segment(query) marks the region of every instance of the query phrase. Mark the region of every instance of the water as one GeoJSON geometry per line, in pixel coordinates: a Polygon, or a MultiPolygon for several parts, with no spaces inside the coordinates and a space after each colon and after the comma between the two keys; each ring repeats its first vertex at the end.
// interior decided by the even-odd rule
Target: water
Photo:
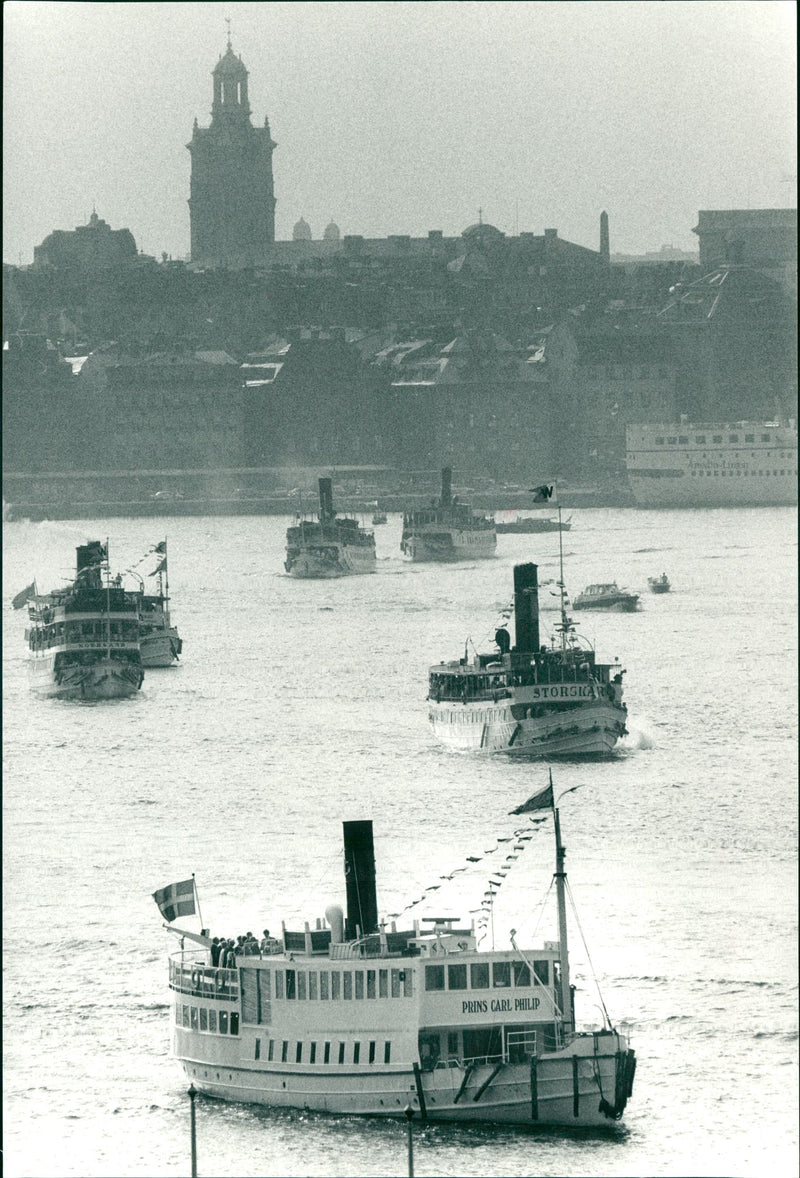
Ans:
{"type": "MultiPolygon", "coordinates": [[[[399,556],[400,518],[377,530],[378,574],[332,582],[293,582],[281,572],[286,518],[125,520],[6,525],[3,580],[5,703],[4,845],[5,1173],[10,1176],[169,1176],[189,1173],[188,1087],[168,1053],[166,953],[171,946],[150,893],[195,871],[206,926],[229,935],[313,919],[342,897],[341,820],[374,819],[380,912],[395,912],[520,823],[507,812],[546,783],[546,765],[447,753],[434,744],[426,721],[426,668],[461,652],[466,638],[488,651],[500,611],[511,600],[513,563],[535,558],[542,578],[557,575],[557,536],[501,536],[496,559],[451,567],[407,566],[399,556]],[[124,569],[167,531],[171,592],[185,654],[180,668],[149,672],[136,699],[92,705],[37,700],[27,692],[22,612],[12,613],[8,600],[35,575],[44,589],[71,575],[77,543],[109,536],[112,567],[124,569]]],[[[601,656],[620,655],[625,666],[631,735],[614,763],[553,765],[557,791],[584,786],[561,803],[570,882],[605,1003],[615,1022],[629,1026],[640,1064],[623,1128],[609,1136],[436,1126],[414,1130],[417,1175],[789,1175],[797,1173],[796,772],[796,511],[777,508],[729,511],[577,510],[564,542],[568,586],[610,579],[644,590],[642,613],[578,615],[601,656]],[[646,577],[667,570],[675,590],[664,597],[646,592],[646,577]]],[[[198,1163],[200,1175],[401,1175],[406,1173],[405,1127],[198,1101],[198,1163]]],[[[550,823],[543,824],[500,891],[493,916],[496,945],[516,927],[520,944],[556,938],[551,910],[533,931],[553,871],[550,823]]],[[[447,882],[411,915],[477,908],[490,870],[485,862],[447,882]]],[[[587,954],[575,929],[571,952],[580,1026],[600,1025],[587,954]]]]}

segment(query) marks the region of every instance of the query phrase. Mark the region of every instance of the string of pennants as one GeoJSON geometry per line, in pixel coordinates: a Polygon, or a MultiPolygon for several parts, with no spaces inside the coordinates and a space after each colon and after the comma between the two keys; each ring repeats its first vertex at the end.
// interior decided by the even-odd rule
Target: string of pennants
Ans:
{"type": "Polygon", "coordinates": [[[150,546],[143,556],[129,566],[124,572],[129,573],[134,573],[139,566],[150,558],[153,554],[157,554],[161,558],[154,569],[146,576],[154,576],[166,569],[166,539],[150,546]]]}
{"type": "MultiPolygon", "coordinates": [[[[457,875],[470,870],[478,870],[472,867],[502,849],[509,850],[501,864],[489,877],[489,889],[485,891],[479,907],[469,910],[471,915],[479,914],[476,923],[478,927],[484,926],[488,921],[494,898],[517,860],[538,831],[527,826],[514,830],[512,835],[497,837],[494,846],[484,850],[481,855],[470,855],[466,857],[464,866],[457,867],[448,874],[439,876],[439,881],[450,881],[457,875]],[[510,848],[504,844],[513,844],[510,848]]],[[[408,904],[398,912],[388,914],[390,919],[396,919],[430,898],[442,887],[444,883],[435,883],[424,889],[422,895],[408,904]]],[[[548,816],[530,819],[530,823],[535,827],[547,821],[548,816]]]]}

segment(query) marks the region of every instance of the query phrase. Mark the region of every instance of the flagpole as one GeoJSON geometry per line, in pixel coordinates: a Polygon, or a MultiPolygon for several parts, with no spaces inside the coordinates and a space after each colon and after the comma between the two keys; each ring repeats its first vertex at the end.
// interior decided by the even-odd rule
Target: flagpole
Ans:
{"type": "Polygon", "coordinates": [[[199,898],[199,896],[196,885],[195,873],[193,871],[192,876],[192,880],[196,906],[198,918],[199,918],[201,930],[205,927],[202,920],[199,898]]]}
{"type": "MultiPolygon", "coordinates": [[[[561,839],[559,811],[555,804],[554,793],[552,799],[556,848],[556,870],[555,874],[557,898],[559,937],[559,959],[561,986],[561,1005],[565,1029],[574,1032],[574,1025],[569,970],[565,889],[566,876],[565,865],[565,849],[561,839]]],[[[550,783],[552,792],[552,773],[550,769],[550,783]]]]}

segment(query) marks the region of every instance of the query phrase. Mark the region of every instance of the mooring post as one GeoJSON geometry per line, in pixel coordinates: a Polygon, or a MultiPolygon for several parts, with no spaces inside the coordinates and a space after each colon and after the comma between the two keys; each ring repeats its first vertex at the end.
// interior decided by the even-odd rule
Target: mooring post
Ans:
{"type": "Polygon", "coordinates": [[[407,1119],[408,1155],[408,1172],[409,1178],[414,1178],[413,1153],[412,1121],[416,1111],[409,1105],[405,1110],[405,1115],[407,1119]]]}
{"type": "Polygon", "coordinates": [[[187,1091],[190,1098],[190,1131],[191,1153],[191,1178],[197,1178],[196,1132],[195,1100],[197,1092],[192,1083],[187,1091]]]}

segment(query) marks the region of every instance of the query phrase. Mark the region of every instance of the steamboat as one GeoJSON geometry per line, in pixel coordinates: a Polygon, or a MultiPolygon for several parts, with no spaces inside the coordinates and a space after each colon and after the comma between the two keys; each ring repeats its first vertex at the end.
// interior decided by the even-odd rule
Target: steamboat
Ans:
{"type": "Polygon", "coordinates": [[[520,756],[551,757],[600,756],[610,754],[626,731],[627,708],[623,701],[622,670],[618,663],[598,663],[592,644],[578,635],[567,613],[567,599],[562,575],[559,585],[561,598],[560,619],[549,645],[540,643],[540,630],[537,565],[530,563],[514,567],[514,605],[515,645],[511,648],[511,637],[504,625],[495,632],[496,651],[469,656],[468,644],[463,658],[431,667],[429,674],[429,720],[437,739],[453,749],[520,756]]]}
{"type": "Polygon", "coordinates": [[[31,689],[41,696],[90,701],[127,697],[135,694],[141,686],[144,674],[141,663],[139,644],[139,620],[140,594],[123,589],[120,576],[111,579],[107,563],[107,545],[96,541],[77,547],[77,577],[68,587],[43,594],[34,593],[27,602],[30,625],[26,631],[29,654],[29,676],[31,689]]]}
{"type": "Polygon", "coordinates": [[[795,421],[742,421],[730,423],[690,424],[684,416],[679,423],[630,425],[626,432],[626,461],[629,483],[637,504],[646,507],[720,507],[792,504],[797,503],[797,429],[795,421]]]}
{"type": "Polygon", "coordinates": [[[167,543],[166,538],[156,546],[155,551],[159,558],[155,571],[152,575],[156,580],[156,593],[141,593],[139,636],[141,663],[144,668],[170,667],[177,661],[182,651],[183,644],[176,627],[171,624],[169,605],[168,568],[167,561],[167,543]]]}
{"type": "Polygon", "coordinates": [[[460,502],[452,493],[452,470],[448,466],[442,470],[441,498],[430,507],[404,511],[400,550],[414,562],[431,561],[455,561],[467,558],[492,557],[496,551],[496,527],[493,519],[473,510],[469,504],[460,502]]]}
{"type": "Polygon", "coordinates": [[[330,478],[319,478],[320,511],[317,520],[300,520],[287,530],[285,570],[291,576],[299,578],[334,578],[356,574],[376,572],[376,554],[374,534],[360,526],[355,518],[338,516],[334,510],[332,494],[332,482],[330,478]]]}
{"type": "MultiPolygon", "coordinates": [[[[258,955],[234,954],[234,968],[214,966],[210,937],[164,926],[185,939],[169,959],[171,1051],[195,1089],[213,1098],[271,1106],[375,1117],[402,1117],[410,1109],[426,1120],[595,1128],[613,1126],[622,1115],[633,1088],[635,1053],[605,1014],[603,1030],[576,1031],[574,988],[570,985],[565,898],[566,877],[558,811],[554,809],[559,940],[535,949],[518,949],[512,929],[510,950],[480,950],[474,926],[460,927],[455,919],[440,917],[402,932],[378,920],[371,821],[344,822],[344,852],[347,910],[331,905],[313,929],[289,931],[258,955]]],[[[525,805],[536,809],[552,805],[552,785],[525,805]]],[[[167,921],[194,905],[176,909],[161,904],[166,889],[154,895],[167,921]]]]}

